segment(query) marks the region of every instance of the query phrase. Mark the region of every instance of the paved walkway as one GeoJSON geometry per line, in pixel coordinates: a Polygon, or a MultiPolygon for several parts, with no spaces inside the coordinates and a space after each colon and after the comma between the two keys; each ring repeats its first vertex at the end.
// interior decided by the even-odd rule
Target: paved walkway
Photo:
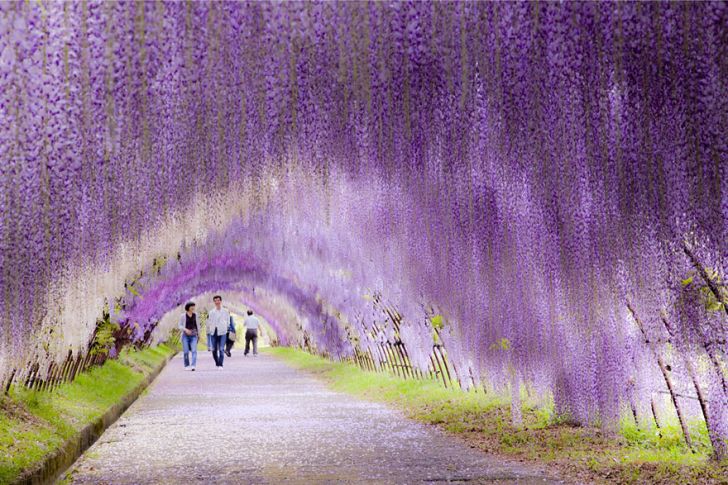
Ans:
{"type": "Polygon", "coordinates": [[[232,358],[226,358],[224,371],[216,371],[209,352],[200,352],[197,372],[183,372],[180,354],[172,360],[148,390],[73,466],[67,478],[70,483],[88,484],[293,483],[397,483],[450,482],[539,484],[560,482],[547,478],[540,470],[515,463],[506,463],[483,454],[431,427],[406,419],[399,411],[332,391],[308,374],[293,369],[271,356],[245,357],[235,350],[232,358]]]}

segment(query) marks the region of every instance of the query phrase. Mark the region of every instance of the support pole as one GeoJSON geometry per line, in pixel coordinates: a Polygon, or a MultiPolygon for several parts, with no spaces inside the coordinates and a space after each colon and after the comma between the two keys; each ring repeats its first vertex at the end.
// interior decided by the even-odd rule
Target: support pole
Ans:
{"type": "Polygon", "coordinates": [[[686,443],[691,450],[694,451],[692,442],[688,428],[677,398],[672,381],[661,354],[654,344],[649,338],[643,325],[630,302],[627,302],[627,307],[640,330],[646,344],[656,359],[668,389],[682,429],[686,443]]]}

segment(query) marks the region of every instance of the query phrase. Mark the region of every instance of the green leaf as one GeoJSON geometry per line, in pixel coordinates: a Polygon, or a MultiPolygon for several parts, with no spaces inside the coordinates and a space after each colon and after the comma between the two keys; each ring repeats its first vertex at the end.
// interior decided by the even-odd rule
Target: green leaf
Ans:
{"type": "Polygon", "coordinates": [[[444,324],[444,320],[442,315],[441,314],[437,314],[430,318],[431,322],[433,328],[438,330],[443,328],[444,324]]]}
{"type": "Polygon", "coordinates": [[[716,301],[711,301],[706,304],[706,310],[715,312],[717,311],[721,311],[723,307],[723,303],[716,301]]]}
{"type": "Polygon", "coordinates": [[[690,278],[683,279],[681,282],[683,287],[685,287],[689,285],[693,282],[693,277],[688,277],[690,278]]]}
{"type": "Polygon", "coordinates": [[[506,351],[510,350],[512,346],[510,340],[506,338],[501,338],[489,347],[493,350],[502,350],[506,351]]]}
{"type": "Polygon", "coordinates": [[[719,282],[719,274],[717,270],[718,269],[706,267],[705,269],[706,273],[707,274],[709,279],[715,282],[719,282]]]}

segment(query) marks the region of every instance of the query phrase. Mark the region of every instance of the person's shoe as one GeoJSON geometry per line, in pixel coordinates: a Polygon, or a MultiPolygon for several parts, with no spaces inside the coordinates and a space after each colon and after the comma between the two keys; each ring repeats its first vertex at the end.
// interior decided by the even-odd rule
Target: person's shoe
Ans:
{"type": "Polygon", "coordinates": [[[191,366],[190,371],[195,371],[196,369],[196,367],[195,366],[191,366]]]}
{"type": "Polygon", "coordinates": [[[244,353],[244,356],[247,357],[248,355],[248,353],[244,353]]]}
{"type": "Polygon", "coordinates": [[[225,351],[226,356],[231,357],[231,352],[229,351],[225,351]]]}
{"type": "Polygon", "coordinates": [[[223,366],[218,366],[218,370],[222,371],[223,370],[223,366]]]}
{"type": "Polygon", "coordinates": [[[185,366],[184,369],[186,371],[190,370],[190,367],[189,366],[185,366]]]}

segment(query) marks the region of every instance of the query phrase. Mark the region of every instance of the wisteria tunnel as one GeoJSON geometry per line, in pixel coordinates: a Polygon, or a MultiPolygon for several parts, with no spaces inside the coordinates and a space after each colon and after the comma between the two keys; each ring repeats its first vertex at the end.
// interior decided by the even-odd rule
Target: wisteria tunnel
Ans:
{"type": "Polygon", "coordinates": [[[141,347],[166,339],[176,327],[181,304],[219,291],[263,315],[277,343],[409,379],[432,379],[467,392],[502,392],[512,397],[512,422],[519,424],[522,392],[553,402],[554,412],[576,425],[615,429],[623,415],[642,423],[677,418],[689,446],[693,422],[704,423],[714,457],[728,455],[728,5],[724,2],[284,2],[58,1],[0,1],[0,381],[5,392],[17,385],[45,391],[72,379],[85,368],[114,358],[126,347],[141,347]]]}

